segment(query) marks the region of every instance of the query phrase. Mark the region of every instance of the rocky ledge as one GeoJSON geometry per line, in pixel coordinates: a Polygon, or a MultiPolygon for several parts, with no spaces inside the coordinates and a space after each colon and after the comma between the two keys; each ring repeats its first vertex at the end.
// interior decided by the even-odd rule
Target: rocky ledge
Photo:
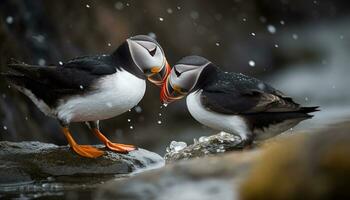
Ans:
{"type": "MultiPolygon", "coordinates": [[[[139,174],[128,179],[113,180],[100,186],[94,193],[94,199],[111,199],[160,200],[164,199],[171,200],[185,199],[200,200],[220,199],[225,200],[239,199],[243,200],[300,199],[350,199],[349,183],[350,177],[350,122],[343,122],[322,130],[312,130],[281,136],[269,142],[265,142],[255,149],[229,152],[213,156],[206,156],[190,160],[192,154],[200,157],[202,151],[197,150],[193,152],[189,151],[200,144],[199,149],[210,152],[205,144],[209,142],[211,149],[218,149],[220,153],[225,147],[216,146],[209,141],[202,140],[188,147],[183,143],[171,145],[178,153],[172,151],[172,160],[182,160],[175,162],[171,162],[163,168],[139,174]],[[183,154],[186,150],[187,155],[183,154]]],[[[218,138],[216,134],[212,139],[218,138]]],[[[212,153],[218,152],[213,150],[212,153]]],[[[218,144],[222,144],[219,140],[218,144]]]]}
{"type": "MultiPolygon", "coordinates": [[[[164,162],[163,158],[157,154],[143,149],[136,150],[127,154],[120,154],[106,150],[103,156],[95,159],[85,158],[81,157],[70,150],[69,146],[55,146],[57,145],[38,142],[22,142],[18,143],[3,141],[0,144],[0,185],[38,180],[53,176],[73,176],[78,175],[91,176],[100,175],[125,174],[144,169],[149,167],[162,166],[164,162]]],[[[97,148],[103,148],[103,146],[96,145],[97,148]]]]}

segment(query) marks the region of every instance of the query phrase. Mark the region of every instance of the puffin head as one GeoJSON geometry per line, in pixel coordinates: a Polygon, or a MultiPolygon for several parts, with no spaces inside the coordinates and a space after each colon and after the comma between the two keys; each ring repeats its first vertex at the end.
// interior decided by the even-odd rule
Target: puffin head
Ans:
{"type": "Polygon", "coordinates": [[[165,54],[162,48],[155,39],[145,35],[139,35],[128,38],[126,41],[130,54],[131,58],[133,62],[146,76],[148,80],[158,86],[161,86],[165,80],[171,69],[166,59],[165,54]]]}
{"type": "Polygon", "coordinates": [[[182,98],[192,91],[198,84],[201,76],[204,70],[210,66],[211,62],[204,58],[199,56],[187,56],[178,61],[174,66],[171,71],[169,75],[165,81],[162,87],[161,94],[161,103],[167,104],[182,98]]]}

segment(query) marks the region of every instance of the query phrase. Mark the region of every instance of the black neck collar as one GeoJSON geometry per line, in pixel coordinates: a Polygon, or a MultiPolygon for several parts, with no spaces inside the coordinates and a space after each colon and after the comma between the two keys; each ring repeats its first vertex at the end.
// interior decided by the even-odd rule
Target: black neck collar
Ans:
{"type": "Polygon", "coordinates": [[[192,90],[193,91],[197,91],[197,90],[205,88],[208,85],[213,82],[217,79],[217,75],[219,70],[213,63],[209,63],[202,71],[198,80],[195,86],[192,90]]]}
{"type": "Polygon", "coordinates": [[[112,56],[114,60],[117,64],[116,68],[119,69],[123,69],[138,77],[138,78],[145,79],[146,79],[146,77],[143,72],[134,62],[130,53],[129,47],[127,43],[128,42],[125,42],[119,46],[113,53],[112,56]]]}

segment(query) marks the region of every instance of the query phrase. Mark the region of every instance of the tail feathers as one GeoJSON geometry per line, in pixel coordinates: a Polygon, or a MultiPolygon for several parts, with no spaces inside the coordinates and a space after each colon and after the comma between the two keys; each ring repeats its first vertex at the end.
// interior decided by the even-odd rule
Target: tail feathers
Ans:
{"type": "Polygon", "coordinates": [[[25,75],[29,77],[35,78],[39,78],[40,76],[40,69],[43,69],[43,67],[30,65],[24,64],[12,63],[14,64],[9,64],[8,66],[11,70],[21,74],[25,75]]]}
{"type": "Polygon", "coordinates": [[[307,118],[311,118],[315,115],[310,115],[309,113],[320,111],[319,106],[316,106],[312,107],[301,107],[299,111],[297,112],[303,113],[307,116],[309,117],[307,118]]]}
{"type": "Polygon", "coordinates": [[[316,112],[316,111],[320,111],[319,106],[316,106],[312,107],[301,107],[300,111],[307,113],[316,112]]]}
{"type": "Polygon", "coordinates": [[[13,78],[25,77],[28,79],[36,80],[40,80],[43,76],[44,78],[46,76],[44,75],[53,69],[56,69],[56,66],[45,66],[29,65],[22,62],[16,60],[12,60],[12,62],[7,66],[11,69],[7,72],[3,73],[0,74],[2,75],[6,77],[6,78],[10,80],[13,78]]]}
{"type": "Polygon", "coordinates": [[[24,86],[26,83],[27,79],[25,75],[17,72],[8,71],[10,72],[6,72],[0,73],[1,77],[2,76],[6,79],[11,83],[18,86],[24,86]]]}
{"type": "Polygon", "coordinates": [[[40,79],[40,69],[39,71],[40,66],[36,66],[28,65],[24,63],[17,60],[12,59],[10,64],[8,64],[8,66],[10,70],[6,72],[1,72],[0,75],[4,77],[6,79],[11,83],[15,85],[20,86],[26,87],[27,83],[31,80],[36,80],[40,79]]]}

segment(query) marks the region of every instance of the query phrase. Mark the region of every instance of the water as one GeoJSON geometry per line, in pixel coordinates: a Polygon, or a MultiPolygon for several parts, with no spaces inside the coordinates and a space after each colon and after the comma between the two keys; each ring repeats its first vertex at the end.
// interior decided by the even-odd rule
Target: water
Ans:
{"type": "Polygon", "coordinates": [[[171,152],[176,153],[180,151],[186,147],[187,147],[187,144],[186,143],[181,141],[177,142],[178,141],[172,141],[170,144],[170,145],[167,149],[168,152],[171,152]]]}
{"type": "Polygon", "coordinates": [[[49,177],[45,179],[18,183],[12,184],[0,184],[0,190],[1,198],[10,199],[35,199],[39,198],[46,199],[66,199],[70,194],[75,193],[81,197],[83,196],[89,199],[97,187],[103,184],[109,180],[124,178],[132,175],[119,174],[121,175],[114,175],[84,176],[71,176],[49,177]]]}

